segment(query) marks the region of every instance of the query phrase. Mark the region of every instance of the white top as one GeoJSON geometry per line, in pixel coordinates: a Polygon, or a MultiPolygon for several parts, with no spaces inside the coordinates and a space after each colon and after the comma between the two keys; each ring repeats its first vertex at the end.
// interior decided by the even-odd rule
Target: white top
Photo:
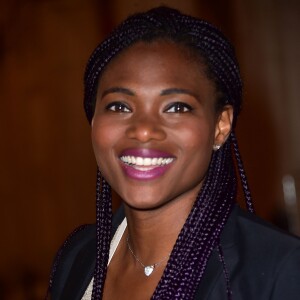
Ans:
{"type": "MultiPolygon", "coordinates": [[[[108,266],[117,248],[122,237],[127,226],[127,221],[125,217],[124,219],[120,225],[118,227],[112,239],[110,246],[109,257],[108,264],[108,266]]],[[[92,278],[86,290],[84,296],[83,294],[82,300],[90,300],[92,296],[93,284],[93,282],[94,278],[92,278]]]]}

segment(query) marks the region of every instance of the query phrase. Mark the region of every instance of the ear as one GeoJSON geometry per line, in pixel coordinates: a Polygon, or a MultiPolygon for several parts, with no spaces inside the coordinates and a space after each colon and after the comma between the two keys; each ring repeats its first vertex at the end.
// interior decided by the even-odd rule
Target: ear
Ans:
{"type": "Polygon", "coordinates": [[[215,130],[214,149],[219,149],[225,142],[229,135],[231,131],[233,119],[233,108],[231,105],[227,105],[225,106],[224,106],[220,114],[218,115],[215,130]]]}

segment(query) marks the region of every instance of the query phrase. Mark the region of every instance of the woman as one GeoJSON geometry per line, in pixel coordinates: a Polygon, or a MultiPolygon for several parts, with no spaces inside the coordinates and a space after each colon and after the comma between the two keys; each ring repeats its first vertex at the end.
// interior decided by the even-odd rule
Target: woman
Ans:
{"type": "Polygon", "coordinates": [[[298,239],[279,233],[249,213],[244,212],[236,206],[237,179],[235,169],[234,156],[244,191],[248,211],[253,212],[251,199],[237,145],[234,130],[241,103],[242,86],[237,63],[232,47],[222,34],[210,24],[165,7],[161,7],[128,18],[102,43],[96,48],[88,63],[85,78],[85,111],[91,125],[93,146],[99,170],[97,185],[97,226],[84,226],[77,230],[66,242],[59,254],[53,269],[50,291],[52,299],[257,299],[297,299],[300,294],[300,243],[298,239]],[[121,197],[123,204],[112,220],[110,186],[121,197]]]}

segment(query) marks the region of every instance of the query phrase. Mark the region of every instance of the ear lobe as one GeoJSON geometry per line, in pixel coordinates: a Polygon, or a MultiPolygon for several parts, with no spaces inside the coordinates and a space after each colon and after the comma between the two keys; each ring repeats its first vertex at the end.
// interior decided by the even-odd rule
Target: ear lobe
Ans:
{"type": "Polygon", "coordinates": [[[221,112],[218,117],[215,130],[215,136],[214,145],[221,146],[224,144],[229,135],[231,131],[233,119],[233,108],[231,105],[228,105],[224,106],[221,112]]]}

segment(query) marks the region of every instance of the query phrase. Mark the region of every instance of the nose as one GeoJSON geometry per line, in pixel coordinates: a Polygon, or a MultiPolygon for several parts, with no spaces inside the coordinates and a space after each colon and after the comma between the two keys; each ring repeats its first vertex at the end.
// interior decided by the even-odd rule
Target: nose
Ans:
{"type": "Polygon", "coordinates": [[[144,115],[142,116],[136,117],[132,119],[130,124],[126,131],[126,134],[128,138],[132,139],[136,139],[142,143],[146,143],[152,140],[155,140],[160,141],[165,139],[166,137],[166,133],[159,119],[152,116],[144,115]]]}

